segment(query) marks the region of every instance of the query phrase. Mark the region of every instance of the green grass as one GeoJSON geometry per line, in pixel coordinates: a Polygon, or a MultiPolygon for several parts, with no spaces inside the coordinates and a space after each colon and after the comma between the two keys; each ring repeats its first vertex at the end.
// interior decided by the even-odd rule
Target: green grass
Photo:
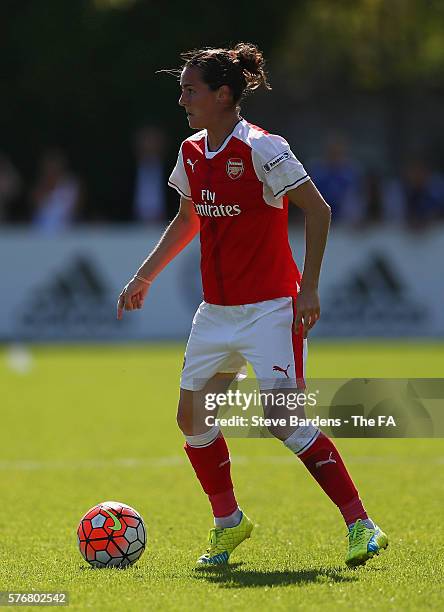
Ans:
{"type": "MultiPolygon", "coordinates": [[[[3,512],[0,522],[0,590],[68,590],[72,609],[113,610],[338,610],[405,610],[444,609],[442,589],[444,548],[443,506],[444,440],[339,439],[337,441],[370,513],[390,535],[388,551],[358,570],[349,570],[343,565],[346,543],[344,526],[338,512],[294,457],[276,440],[230,440],[234,475],[239,501],[257,525],[253,538],[234,553],[231,570],[200,573],[193,570],[195,560],[205,547],[205,539],[211,520],[208,506],[182,450],[183,440],[174,423],[183,346],[172,345],[32,348],[33,368],[23,375],[7,367],[6,348],[0,352],[1,423],[0,468],[0,497],[3,512]],[[125,571],[88,569],[77,549],[75,530],[79,519],[90,506],[106,499],[117,499],[136,507],[144,516],[148,531],[148,548],[138,564],[125,571]]],[[[312,343],[309,360],[309,375],[320,377],[379,376],[442,377],[444,361],[442,344],[365,343],[312,343]]]]}

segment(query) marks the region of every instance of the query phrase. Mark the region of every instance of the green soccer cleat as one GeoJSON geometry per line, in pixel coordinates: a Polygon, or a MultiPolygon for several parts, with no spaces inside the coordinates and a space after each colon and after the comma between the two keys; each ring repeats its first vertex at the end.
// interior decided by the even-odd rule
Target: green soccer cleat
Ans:
{"type": "Polygon", "coordinates": [[[200,567],[207,565],[226,565],[231,554],[237,546],[250,537],[253,528],[253,524],[244,513],[240,522],[237,526],[229,528],[220,528],[216,527],[211,529],[209,533],[209,546],[206,553],[199,557],[197,564],[200,567]]]}
{"type": "Polygon", "coordinates": [[[350,529],[348,535],[349,543],[349,547],[345,562],[349,567],[353,567],[364,564],[375,555],[378,555],[381,549],[387,548],[388,544],[388,540],[387,536],[379,527],[375,525],[375,529],[368,529],[359,518],[350,529]]]}

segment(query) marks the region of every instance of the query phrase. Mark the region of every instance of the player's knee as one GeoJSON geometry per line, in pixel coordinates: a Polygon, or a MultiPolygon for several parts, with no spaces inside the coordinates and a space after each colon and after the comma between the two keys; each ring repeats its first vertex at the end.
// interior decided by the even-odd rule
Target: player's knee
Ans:
{"type": "Polygon", "coordinates": [[[267,428],[271,435],[276,438],[282,441],[284,441],[288,436],[288,426],[283,427],[281,426],[275,426],[271,425],[267,427],[267,428]]]}
{"type": "Polygon", "coordinates": [[[192,411],[185,406],[179,403],[179,405],[176,418],[179,429],[186,435],[191,435],[193,432],[193,426],[192,411]]]}
{"type": "Polygon", "coordinates": [[[177,423],[179,428],[185,436],[186,435],[192,435],[193,431],[193,424],[192,420],[188,414],[178,412],[177,415],[177,423]]]}
{"type": "Polygon", "coordinates": [[[181,388],[176,418],[179,429],[186,435],[191,435],[193,432],[193,392],[186,390],[181,388]]]}

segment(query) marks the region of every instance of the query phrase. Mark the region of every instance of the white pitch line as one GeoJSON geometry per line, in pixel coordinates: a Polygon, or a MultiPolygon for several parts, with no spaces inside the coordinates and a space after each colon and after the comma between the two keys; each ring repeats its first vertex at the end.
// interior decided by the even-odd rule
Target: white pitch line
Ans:
{"type": "MultiPolygon", "coordinates": [[[[56,460],[50,461],[28,460],[6,460],[0,461],[0,471],[26,471],[104,469],[112,467],[125,469],[142,468],[168,468],[187,465],[186,457],[175,455],[162,457],[140,458],[100,459],[84,460],[56,460]]],[[[391,465],[414,464],[444,464],[444,456],[430,457],[432,458],[389,456],[362,456],[347,458],[346,464],[366,464],[370,463],[391,465]]],[[[233,464],[288,465],[301,465],[292,454],[286,456],[263,455],[259,456],[244,456],[240,455],[232,457],[233,464]]]]}
{"type": "Polygon", "coordinates": [[[89,469],[102,469],[112,467],[130,468],[139,467],[171,467],[175,465],[179,465],[185,462],[183,458],[178,456],[171,456],[169,457],[148,458],[144,459],[130,458],[112,459],[108,460],[104,459],[90,460],[74,460],[48,461],[30,460],[0,461],[0,470],[13,470],[26,471],[49,470],[89,469]]]}

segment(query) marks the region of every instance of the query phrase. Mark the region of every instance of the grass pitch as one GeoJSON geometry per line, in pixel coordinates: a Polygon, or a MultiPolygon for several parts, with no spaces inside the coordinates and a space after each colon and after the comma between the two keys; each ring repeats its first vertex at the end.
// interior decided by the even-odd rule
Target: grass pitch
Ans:
{"type": "MultiPolygon", "coordinates": [[[[252,538],[233,554],[231,569],[201,573],[193,570],[195,559],[206,547],[206,533],[211,524],[210,509],[181,448],[183,441],[174,421],[183,346],[171,345],[52,348],[31,348],[32,364],[3,348],[0,352],[1,419],[0,472],[0,496],[3,511],[0,523],[0,591],[69,590],[70,609],[117,610],[338,610],[406,610],[443,609],[444,528],[443,524],[444,440],[336,440],[371,515],[390,536],[390,549],[361,568],[349,571],[343,563],[346,547],[345,530],[339,513],[297,460],[276,440],[231,440],[233,475],[240,504],[257,525],[252,538]],[[137,565],[127,570],[91,570],[81,558],[76,545],[76,525],[87,508],[109,498],[132,504],[145,517],[149,547],[137,565]]],[[[325,344],[312,342],[308,374],[315,377],[390,376],[439,377],[443,375],[443,344],[349,343],[325,344]]]]}

